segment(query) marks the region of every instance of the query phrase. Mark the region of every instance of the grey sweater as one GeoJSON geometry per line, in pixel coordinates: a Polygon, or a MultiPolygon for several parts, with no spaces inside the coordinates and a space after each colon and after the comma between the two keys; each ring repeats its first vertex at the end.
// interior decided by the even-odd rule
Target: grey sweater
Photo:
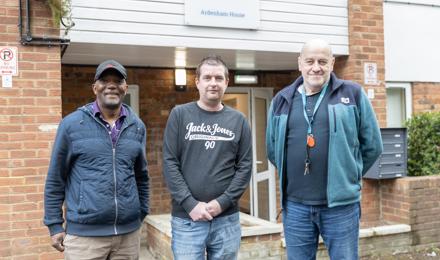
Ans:
{"type": "Polygon", "coordinates": [[[172,197],[172,215],[184,218],[190,218],[189,214],[199,201],[206,202],[216,199],[219,203],[223,211],[219,216],[229,215],[238,211],[238,201],[248,185],[252,170],[252,148],[251,133],[249,125],[243,114],[226,106],[221,111],[211,112],[202,109],[194,102],[177,106],[171,111],[164,134],[163,159],[163,173],[172,197]]]}

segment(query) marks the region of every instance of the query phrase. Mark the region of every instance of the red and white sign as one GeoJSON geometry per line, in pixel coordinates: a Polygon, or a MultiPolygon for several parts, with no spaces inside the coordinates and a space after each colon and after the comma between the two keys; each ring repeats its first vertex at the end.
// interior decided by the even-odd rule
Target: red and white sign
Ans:
{"type": "Polygon", "coordinates": [[[364,84],[367,85],[378,85],[377,70],[377,64],[375,63],[364,63],[364,84]]]}
{"type": "Polygon", "coordinates": [[[0,76],[6,75],[10,75],[17,76],[18,74],[18,70],[17,53],[18,55],[17,47],[4,46],[0,46],[0,76]]]}

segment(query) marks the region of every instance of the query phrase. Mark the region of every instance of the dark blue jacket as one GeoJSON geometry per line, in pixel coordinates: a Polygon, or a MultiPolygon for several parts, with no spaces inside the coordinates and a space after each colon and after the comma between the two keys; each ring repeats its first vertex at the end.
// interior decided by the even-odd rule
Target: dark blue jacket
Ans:
{"type": "Polygon", "coordinates": [[[118,140],[114,146],[106,128],[92,113],[92,104],[88,104],[65,117],[60,123],[53,148],[45,189],[44,201],[45,211],[44,222],[48,227],[51,235],[63,232],[63,214],[62,205],[65,204],[66,232],[73,235],[84,236],[107,236],[128,233],[139,228],[149,209],[148,203],[149,195],[149,181],[146,158],[146,129],[143,123],[127,105],[128,114],[123,123],[118,140]]]}
{"type": "MultiPolygon", "coordinates": [[[[329,133],[327,194],[328,206],[331,207],[350,204],[360,201],[362,177],[373,164],[382,152],[382,143],[380,131],[373,109],[361,86],[353,82],[338,79],[333,72],[329,83],[330,90],[328,103],[329,133]]],[[[285,169],[286,153],[286,142],[287,124],[294,93],[303,82],[303,78],[299,77],[294,83],[286,87],[277,94],[272,101],[269,112],[268,118],[266,142],[268,158],[277,168],[280,179],[280,187],[284,187],[283,181],[286,175],[285,169]]],[[[305,139],[303,144],[298,145],[307,145],[305,139]]],[[[281,201],[283,196],[281,188],[281,201]]]]}

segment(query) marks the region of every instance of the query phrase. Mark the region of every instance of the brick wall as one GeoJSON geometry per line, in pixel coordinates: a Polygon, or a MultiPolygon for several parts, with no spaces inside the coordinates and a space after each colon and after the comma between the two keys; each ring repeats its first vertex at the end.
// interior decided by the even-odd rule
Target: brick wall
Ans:
{"type": "Polygon", "coordinates": [[[400,221],[411,225],[413,244],[419,248],[427,248],[440,245],[440,213],[440,176],[425,176],[423,177],[410,177],[393,180],[384,181],[382,187],[383,201],[383,218],[390,221],[400,221]]]}
{"type": "MultiPolygon", "coordinates": [[[[336,74],[341,78],[355,81],[363,86],[365,90],[373,89],[375,93],[375,98],[371,100],[373,106],[380,126],[386,127],[386,94],[384,80],[384,74],[385,70],[384,61],[384,45],[383,22],[383,0],[348,0],[349,32],[349,56],[343,57],[336,60],[335,69],[336,74]],[[372,62],[377,64],[377,71],[378,85],[364,85],[364,63],[372,62]]],[[[380,216],[379,209],[379,200],[376,181],[372,180],[363,180],[362,207],[362,220],[366,226],[378,221],[380,216]]]]}
{"type": "Polygon", "coordinates": [[[379,181],[375,180],[368,180],[364,179],[363,182],[361,208],[362,208],[361,221],[361,227],[371,227],[376,226],[381,224],[380,206],[379,181]]]}
{"type": "Polygon", "coordinates": [[[349,31],[349,56],[337,60],[335,71],[341,78],[352,80],[357,82],[362,85],[366,89],[374,89],[375,97],[372,101],[378,120],[381,126],[386,126],[386,96],[384,80],[385,71],[384,60],[384,44],[383,21],[383,0],[348,0],[349,31]],[[377,73],[378,85],[364,85],[364,63],[372,62],[377,64],[377,73]]]}
{"type": "Polygon", "coordinates": [[[411,180],[408,178],[402,178],[404,179],[381,180],[380,182],[381,206],[380,204],[381,212],[381,217],[384,221],[388,222],[397,223],[410,224],[410,205],[414,200],[411,198],[409,193],[411,180]]]}
{"type": "Polygon", "coordinates": [[[282,247],[281,238],[280,234],[268,234],[266,235],[255,236],[247,237],[242,237],[238,257],[239,259],[248,260],[262,259],[267,260],[271,260],[286,259],[284,247],[282,247]]]}
{"type": "Polygon", "coordinates": [[[440,111],[440,83],[421,83],[417,82],[412,84],[413,106],[413,113],[427,112],[434,111],[440,111]]]}
{"type": "MultiPolygon", "coordinates": [[[[43,210],[43,191],[52,142],[55,133],[54,129],[61,118],[61,98],[60,51],[58,47],[32,46],[23,46],[19,43],[20,39],[18,28],[18,1],[12,0],[0,0],[0,46],[11,46],[18,47],[18,63],[19,75],[13,77],[13,88],[0,88],[0,256],[9,259],[52,259],[62,257],[49,246],[49,237],[47,228],[42,225],[43,210]]],[[[31,1],[32,33],[37,36],[58,34],[58,29],[52,28],[51,14],[44,1],[31,1]]]]}

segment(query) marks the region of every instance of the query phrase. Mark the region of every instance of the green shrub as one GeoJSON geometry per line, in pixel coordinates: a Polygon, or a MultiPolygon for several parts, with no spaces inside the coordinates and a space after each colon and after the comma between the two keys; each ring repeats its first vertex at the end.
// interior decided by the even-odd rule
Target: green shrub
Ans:
{"type": "Polygon", "coordinates": [[[411,119],[406,122],[408,133],[408,176],[419,176],[440,174],[440,112],[430,112],[428,113],[422,113],[414,115],[411,119]]]}

